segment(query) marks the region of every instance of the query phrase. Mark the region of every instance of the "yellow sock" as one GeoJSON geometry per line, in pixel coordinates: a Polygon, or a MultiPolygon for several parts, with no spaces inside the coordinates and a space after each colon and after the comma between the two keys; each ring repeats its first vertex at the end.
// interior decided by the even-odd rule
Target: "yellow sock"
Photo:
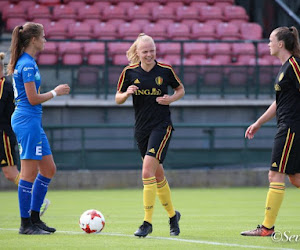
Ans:
{"type": "Polygon", "coordinates": [[[19,183],[20,178],[20,174],[19,172],[14,181],[14,182],[17,186],[19,183]]]}
{"type": "Polygon", "coordinates": [[[171,197],[171,193],[169,185],[165,177],[164,180],[158,183],[157,184],[157,194],[159,198],[161,203],[167,212],[169,217],[171,218],[172,217],[175,215],[175,211],[172,202],[171,197]]]}
{"type": "Polygon", "coordinates": [[[153,175],[153,177],[143,179],[144,190],[143,191],[143,201],[145,214],[144,221],[146,221],[152,224],[152,218],[154,207],[156,195],[157,185],[156,179],[153,175]]]}
{"type": "Polygon", "coordinates": [[[268,194],[267,195],[265,211],[265,217],[263,223],[264,226],[268,228],[272,228],[274,226],[277,215],[284,197],[285,189],[285,184],[283,183],[275,182],[271,182],[269,188],[268,194]]]}

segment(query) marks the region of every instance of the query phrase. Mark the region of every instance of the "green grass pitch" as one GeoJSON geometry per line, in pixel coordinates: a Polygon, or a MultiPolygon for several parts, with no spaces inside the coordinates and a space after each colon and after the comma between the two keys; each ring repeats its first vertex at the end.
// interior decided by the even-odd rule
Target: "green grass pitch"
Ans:
{"type": "MultiPolygon", "coordinates": [[[[241,231],[255,228],[263,220],[265,200],[268,187],[264,188],[235,188],[213,189],[172,189],[173,202],[177,210],[181,212],[182,216],[180,223],[181,233],[179,237],[170,237],[167,213],[164,210],[157,198],[153,220],[153,232],[150,237],[142,238],[137,238],[132,235],[143,220],[142,189],[111,190],[57,191],[49,190],[47,197],[52,203],[42,219],[50,226],[56,227],[57,232],[51,235],[43,236],[35,236],[19,235],[18,230],[20,222],[19,217],[17,191],[0,192],[0,249],[118,249],[256,249],[300,249],[300,240],[273,242],[270,237],[248,237],[240,236],[241,231]],[[98,209],[105,215],[106,224],[102,233],[87,235],[79,227],[78,223],[80,214],[88,209],[98,209]]],[[[300,204],[299,200],[300,190],[292,187],[286,189],[285,197],[276,224],[276,231],[287,232],[291,235],[300,235],[300,204]]]]}

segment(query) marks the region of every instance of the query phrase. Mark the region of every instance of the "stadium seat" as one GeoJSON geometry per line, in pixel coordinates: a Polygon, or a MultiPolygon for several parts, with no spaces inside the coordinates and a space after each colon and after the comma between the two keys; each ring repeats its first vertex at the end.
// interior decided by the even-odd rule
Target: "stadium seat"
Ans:
{"type": "Polygon", "coordinates": [[[143,1],[142,6],[148,8],[150,12],[151,16],[151,20],[152,20],[152,16],[153,10],[154,8],[158,8],[160,5],[160,4],[157,0],[156,2],[148,1],[143,1]]]}
{"type": "Polygon", "coordinates": [[[58,44],[59,52],[59,56],[60,54],[62,64],[67,65],[80,65],[83,63],[82,48],[82,44],[78,42],[62,42],[58,44]]]}
{"type": "Polygon", "coordinates": [[[68,25],[68,37],[72,38],[73,39],[91,39],[92,37],[92,32],[91,27],[89,24],[80,22],[78,22],[68,25]]]}
{"type": "Polygon", "coordinates": [[[268,44],[269,43],[258,43],[257,47],[258,51],[258,56],[261,57],[265,56],[266,55],[270,55],[270,50],[268,44]]]}
{"type": "Polygon", "coordinates": [[[31,20],[39,18],[41,19],[43,18],[47,19],[51,19],[52,15],[51,15],[49,7],[48,7],[41,5],[35,5],[27,10],[28,15],[26,16],[31,20]]]}
{"type": "Polygon", "coordinates": [[[218,39],[223,40],[236,40],[240,39],[239,29],[238,26],[235,25],[230,23],[221,22],[216,26],[216,30],[218,39]]]}
{"type": "Polygon", "coordinates": [[[185,6],[180,6],[176,9],[175,14],[176,12],[176,17],[177,21],[183,22],[182,21],[187,19],[190,20],[198,20],[199,18],[198,10],[199,9],[188,6],[184,5],[185,6]]]}
{"type": "Polygon", "coordinates": [[[3,17],[3,11],[7,9],[11,4],[11,2],[7,0],[5,1],[6,0],[2,1],[1,0],[0,11],[2,14],[3,17]]]}
{"type": "Polygon", "coordinates": [[[51,22],[51,19],[41,18],[35,18],[31,21],[33,22],[42,24],[44,28],[45,33],[47,33],[48,29],[48,28],[51,24],[52,20],[51,22]]]}
{"type": "Polygon", "coordinates": [[[222,11],[219,7],[213,6],[207,5],[209,6],[203,6],[199,8],[200,20],[202,22],[222,22],[223,20],[223,15],[222,11]]]}
{"type": "Polygon", "coordinates": [[[204,59],[199,62],[201,66],[201,68],[199,74],[202,76],[203,80],[203,85],[205,85],[201,87],[208,86],[218,87],[221,86],[224,82],[224,72],[220,66],[221,65],[220,62],[212,59],[204,59]]]}
{"type": "Polygon", "coordinates": [[[126,18],[125,14],[125,10],[122,8],[116,5],[110,5],[105,7],[102,12],[102,20],[103,20],[107,21],[111,19],[115,19],[122,20],[123,23],[126,18]]]}
{"type": "Polygon", "coordinates": [[[215,25],[208,23],[196,23],[198,24],[193,24],[191,28],[191,31],[190,35],[191,39],[208,40],[212,40],[216,39],[215,25]]]}
{"type": "Polygon", "coordinates": [[[76,83],[77,87],[82,88],[97,88],[98,85],[100,85],[99,72],[99,67],[83,66],[78,69],[76,83]]]}
{"type": "Polygon", "coordinates": [[[86,62],[90,65],[104,65],[105,63],[105,47],[104,43],[100,42],[86,42],[85,44],[84,42],[83,53],[84,57],[86,62]]]}
{"type": "Polygon", "coordinates": [[[183,47],[184,51],[184,57],[194,56],[204,55],[206,58],[207,50],[207,44],[205,43],[184,43],[183,47]]]}
{"type": "Polygon", "coordinates": [[[50,25],[46,31],[45,29],[45,35],[47,39],[66,39],[67,37],[67,27],[64,23],[58,22],[51,22],[50,25]]]}
{"type": "Polygon", "coordinates": [[[118,31],[119,38],[125,40],[135,40],[141,32],[141,28],[138,24],[127,22],[125,23],[123,23],[119,26],[118,31]]]}
{"type": "Polygon", "coordinates": [[[54,65],[58,63],[58,57],[57,44],[54,42],[46,42],[44,49],[38,56],[38,64],[41,65],[54,65]]]}
{"type": "Polygon", "coordinates": [[[255,46],[251,43],[236,43],[232,44],[232,60],[238,65],[245,65],[245,63],[253,58],[255,58],[255,46]]]}
{"type": "Polygon", "coordinates": [[[124,66],[129,64],[129,62],[125,54],[124,55],[120,54],[117,54],[112,56],[112,61],[113,65],[124,65],[124,66]]]}
{"type": "Polygon", "coordinates": [[[179,55],[166,55],[164,56],[162,61],[167,64],[172,65],[181,65],[181,56],[179,55]]]}
{"type": "Polygon", "coordinates": [[[167,38],[166,31],[166,27],[162,24],[153,23],[149,23],[145,25],[143,31],[144,33],[152,37],[153,37],[154,40],[165,40],[167,38]]]}
{"type": "Polygon", "coordinates": [[[96,8],[91,5],[85,5],[85,6],[78,9],[77,14],[77,19],[83,21],[92,19],[97,21],[99,22],[101,14],[100,11],[100,9],[96,8]]]}
{"type": "Polygon", "coordinates": [[[160,55],[164,56],[167,55],[174,54],[179,55],[181,54],[181,50],[180,43],[157,43],[156,45],[158,49],[160,55]]]}
{"type": "MultiPolygon", "coordinates": [[[[64,0],[64,4],[66,4],[74,9],[75,13],[78,13],[79,10],[84,9],[87,5],[90,6],[92,5],[89,5],[83,1],[76,1],[68,0],[64,0]]],[[[99,8],[93,8],[96,10],[99,8]]]]}
{"type": "Polygon", "coordinates": [[[171,20],[171,22],[174,22],[175,18],[174,12],[173,8],[166,5],[161,5],[157,6],[154,6],[152,9],[152,17],[153,21],[157,22],[157,21],[162,19],[163,20],[171,20]]]}
{"type": "Polygon", "coordinates": [[[118,54],[126,55],[127,50],[129,49],[132,44],[133,43],[127,42],[112,42],[108,43],[108,51],[109,55],[113,55],[118,54]]]}
{"type": "Polygon", "coordinates": [[[242,86],[246,88],[248,85],[249,87],[250,82],[253,77],[251,74],[249,74],[248,66],[241,66],[237,67],[228,67],[226,70],[226,75],[228,80],[228,84],[234,86],[242,86]]]}
{"type": "Polygon", "coordinates": [[[51,6],[55,6],[56,4],[56,6],[61,4],[61,1],[59,0],[36,0],[38,4],[51,6]]]}
{"type": "Polygon", "coordinates": [[[228,22],[232,20],[241,20],[248,21],[249,18],[247,14],[245,9],[241,6],[233,5],[229,5],[231,6],[226,6],[223,11],[224,18],[225,19],[223,20],[228,22]]]}
{"type": "Polygon", "coordinates": [[[204,1],[192,1],[189,6],[193,8],[195,8],[199,13],[199,9],[204,6],[208,6],[208,3],[204,1]]]}
{"type": "Polygon", "coordinates": [[[240,29],[241,37],[242,39],[257,40],[262,39],[262,28],[259,24],[255,23],[249,23],[249,22],[241,25],[240,29]]]}
{"type": "Polygon", "coordinates": [[[26,20],[22,18],[8,18],[6,22],[6,27],[5,25],[6,29],[5,27],[6,31],[7,31],[11,32],[17,25],[21,25],[25,24],[26,20]]]}
{"type": "Polygon", "coordinates": [[[76,14],[74,8],[68,5],[60,4],[62,5],[57,5],[53,7],[53,18],[54,20],[67,19],[71,19],[75,20],[76,16],[76,14]]]}
{"type": "Polygon", "coordinates": [[[131,21],[135,19],[143,19],[150,20],[151,16],[150,10],[142,5],[136,5],[132,8],[129,8],[127,11],[128,16],[127,17],[129,21],[131,21]]]}
{"type": "Polygon", "coordinates": [[[178,23],[171,23],[167,28],[167,33],[169,38],[175,40],[188,40],[189,38],[190,31],[188,26],[184,24],[178,23]]]}
{"type": "Polygon", "coordinates": [[[231,44],[229,43],[209,43],[208,46],[208,55],[213,61],[218,62],[223,65],[226,65],[231,63],[231,44]]]}
{"type": "Polygon", "coordinates": [[[130,8],[134,8],[135,4],[136,5],[134,2],[128,1],[119,1],[121,2],[117,3],[118,7],[120,7],[125,10],[125,13],[127,13],[130,8]]]}
{"type": "Polygon", "coordinates": [[[93,26],[93,37],[96,39],[116,39],[117,37],[117,29],[115,25],[109,23],[103,22],[100,23],[93,26]]]}
{"type": "Polygon", "coordinates": [[[17,19],[17,18],[21,19],[25,19],[27,18],[26,11],[21,5],[17,4],[11,4],[5,9],[3,9],[2,14],[2,18],[3,20],[7,20],[8,18],[12,18],[17,19]]]}

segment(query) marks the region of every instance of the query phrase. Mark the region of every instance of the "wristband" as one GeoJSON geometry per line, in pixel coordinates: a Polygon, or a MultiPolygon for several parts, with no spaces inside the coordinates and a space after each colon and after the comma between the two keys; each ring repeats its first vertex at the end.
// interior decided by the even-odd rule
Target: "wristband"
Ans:
{"type": "Polygon", "coordinates": [[[55,90],[51,90],[50,92],[52,93],[54,99],[57,95],[57,94],[55,90]]]}

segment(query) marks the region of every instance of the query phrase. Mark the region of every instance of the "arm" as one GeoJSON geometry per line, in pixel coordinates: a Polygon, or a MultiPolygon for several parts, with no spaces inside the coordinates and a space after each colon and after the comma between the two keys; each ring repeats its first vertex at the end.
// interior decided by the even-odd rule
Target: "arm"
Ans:
{"type": "Polygon", "coordinates": [[[245,138],[251,139],[255,136],[254,135],[259,129],[262,125],[270,120],[276,116],[276,101],[274,101],[260,118],[254,123],[248,127],[245,133],[245,138]]]}
{"type": "Polygon", "coordinates": [[[130,85],[127,89],[126,92],[117,91],[115,97],[115,102],[118,104],[123,104],[129,97],[130,96],[138,89],[138,87],[134,85],[130,85]]]}
{"type": "Polygon", "coordinates": [[[169,104],[178,100],[184,96],[185,92],[184,88],[182,84],[181,84],[176,88],[174,90],[174,94],[170,96],[169,95],[165,95],[161,97],[157,97],[156,100],[159,104],[164,105],[169,105],[169,104]]]}
{"type": "MultiPolygon", "coordinates": [[[[28,82],[26,83],[25,84],[25,89],[28,100],[31,105],[37,105],[47,101],[53,98],[54,98],[54,96],[51,92],[51,91],[41,94],[37,93],[36,89],[35,84],[34,82],[28,82]]],[[[66,84],[60,84],[62,85],[58,85],[54,90],[58,96],[69,94],[70,90],[70,87],[66,84]]]]}

